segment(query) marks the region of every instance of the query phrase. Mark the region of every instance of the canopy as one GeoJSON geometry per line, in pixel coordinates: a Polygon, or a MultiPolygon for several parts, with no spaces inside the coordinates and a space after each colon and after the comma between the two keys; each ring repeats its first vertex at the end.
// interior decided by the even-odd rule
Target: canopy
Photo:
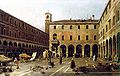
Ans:
{"type": "Polygon", "coordinates": [[[31,56],[25,53],[18,55],[23,58],[31,58],[31,56]]]}
{"type": "Polygon", "coordinates": [[[0,55],[0,62],[7,62],[12,61],[12,58],[9,58],[3,55],[0,55]]]}

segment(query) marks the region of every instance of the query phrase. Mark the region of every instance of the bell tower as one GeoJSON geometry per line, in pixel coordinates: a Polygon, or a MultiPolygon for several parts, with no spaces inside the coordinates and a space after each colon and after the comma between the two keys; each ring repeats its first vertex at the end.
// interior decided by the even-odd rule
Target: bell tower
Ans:
{"type": "Polygon", "coordinates": [[[45,32],[49,34],[49,23],[52,22],[52,14],[48,12],[46,13],[45,14],[45,32]]]}

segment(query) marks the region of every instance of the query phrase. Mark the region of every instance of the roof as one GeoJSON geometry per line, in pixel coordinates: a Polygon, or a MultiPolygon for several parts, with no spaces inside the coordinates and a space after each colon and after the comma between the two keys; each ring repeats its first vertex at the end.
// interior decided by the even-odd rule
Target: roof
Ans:
{"type": "Polygon", "coordinates": [[[96,19],[92,20],[94,19],[83,20],[77,19],[79,20],[73,20],[69,19],[71,20],[63,20],[53,21],[48,24],[51,25],[67,25],[74,24],[75,25],[82,24],[80,25],[85,24],[98,24],[99,20],[94,20],[96,19]]]}
{"type": "Polygon", "coordinates": [[[71,20],[65,20],[53,21],[54,22],[98,22],[100,20],[95,20],[91,19],[85,20],[86,19],[82,20],[78,19],[79,20],[75,20],[69,19],[71,20]]]}

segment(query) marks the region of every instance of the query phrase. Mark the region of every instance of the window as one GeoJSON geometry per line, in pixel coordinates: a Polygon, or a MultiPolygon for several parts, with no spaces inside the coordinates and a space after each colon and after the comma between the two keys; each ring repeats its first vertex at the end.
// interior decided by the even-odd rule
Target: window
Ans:
{"type": "Polygon", "coordinates": [[[88,34],[86,37],[86,40],[88,40],[88,34]]]}
{"type": "Polygon", "coordinates": [[[3,35],[6,35],[6,30],[4,28],[3,33],[3,35]]]}
{"type": "Polygon", "coordinates": [[[109,29],[111,29],[111,19],[107,22],[109,22],[109,29]]]}
{"type": "Polygon", "coordinates": [[[72,40],[72,35],[70,35],[70,40],[72,40]]]}
{"type": "Polygon", "coordinates": [[[62,29],[64,29],[64,25],[62,25],[62,29]]]}
{"type": "Polygon", "coordinates": [[[11,36],[12,35],[10,30],[9,35],[11,36]]]}
{"type": "Polygon", "coordinates": [[[94,29],[96,29],[96,25],[94,25],[94,29]]]}
{"type": "Polygon", "coordinates": [[[101,32],[101,38],[102,36],[102,30],[101,32]]]}
{"type": "Polygon", "coordinates": [[[89,28],[87,24],[86,27],[87,30],[89,28]]]}
{"type": "Polygon", "coordinates": [[[56,29],[56,26],[54,26],[54,29],[56,29]]]}
{"type": "Polygon", "coordinates": [[[72,25],[70,25],[70,29],[72,29],[72,25]]]}
{"type": "Polygon", "coordinates": [[[111,7],[111,0],[110,0],[109,5],[109,10],[111,7]]]}
{"type": "Polygon", "coordinates": [[[94,40],[96,40],[96,35],[94,35],[94,40]]]}
{"type": "Polygon", "coordinates": [[[104,28],[103,30],[103,40],[104,38],[104,28]]]}
{"type": "Polygon", "coordinates": [[[80,35],[78,35],[78,40],[80,40],[80,35]]]}
{"type": "Polygon", "coordinates": [[[120,17],[119,12],[120,11],[117,11],[116,16],[116,22],[118,22],[120,17]]]}
{"type": "Polygon", "coordinates": [[[15,34],[15,39],[17,36],[15,32],[15,34]]]}
{"type": "Polygon", "coordinates": [[[104,28],[103,30],[103,37],[104,35],[104,28]]]}
{"type": "Polygon", "coordinates": [[[62,36],[62,40],[64,40],[64,36],[62,36]]]}
{"type": "Polygon", "coordinates": [[[78,29],[80,29],[80,25],[79,24],[78,29]]]}
{"type": "Polygon", "coordinates": [[[108,28],[106,24],[106,33],[108,30],[108,28]]]}
{"type": "Polygon", "coordinates": [[[115,25],[115,16],[113,16],[113,25],[115,25]]]}
{"type": "Polygon", "coordinates": [[[2,34],[2,28],[0,26],[0,34],[2,34]]]}
{"type": "Polygon", "coordinates": [[[57,34],[53,34],[53,39],[57,39],[57,34]]]}

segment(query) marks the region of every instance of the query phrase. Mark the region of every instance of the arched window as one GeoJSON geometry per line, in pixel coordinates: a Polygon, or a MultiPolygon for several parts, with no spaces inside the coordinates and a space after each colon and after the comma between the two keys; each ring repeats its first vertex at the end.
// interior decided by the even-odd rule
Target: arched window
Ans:
{"type": "Polygon", "coordinates": [[[53,34],[53,39],[57,39],[57,34],[53,34]]]}

